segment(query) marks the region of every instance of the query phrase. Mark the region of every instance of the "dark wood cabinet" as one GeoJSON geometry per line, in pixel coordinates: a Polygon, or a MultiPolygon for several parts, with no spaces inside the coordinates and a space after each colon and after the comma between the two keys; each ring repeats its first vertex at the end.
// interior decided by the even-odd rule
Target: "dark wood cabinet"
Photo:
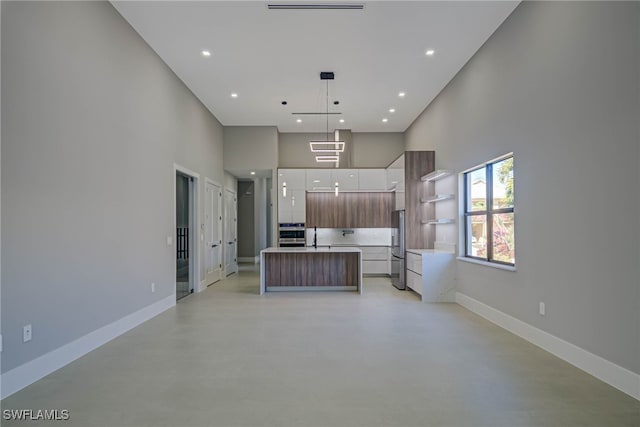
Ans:
{"type": "Polygon", "coordinates": [[[289,252],[285,253],[264,253],[265,287],[359,287],[359,277],[360,254],[356,252],[289,252]]]}
{"type": "Polygon", "coordinates": [[[334,193],[324,192],[306,192],[306,227],[335,228],[391,228],[391,214],[394,204],[393,193],[387,192],[340,192],[337,197],[334,193]]]}
{"type": "MultiPolygon", "coordinates": [[[[422,207],[421,200],[424,183],[420,180],[422,176],[435,170],[435,151],[405,151],[405,228],[406,248],[411,248],[415,249],[424,248],[432,248],[434,239],[433,232],[429,227],[421,223],[423,216],[421,213],[422,207]]],[[[424,208],[427,209],[433,209],[432,205],[424,208]]]]}

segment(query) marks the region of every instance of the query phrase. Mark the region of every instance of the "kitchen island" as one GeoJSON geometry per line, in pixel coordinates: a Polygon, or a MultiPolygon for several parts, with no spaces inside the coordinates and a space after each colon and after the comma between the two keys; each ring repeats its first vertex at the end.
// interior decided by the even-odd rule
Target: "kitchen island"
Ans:
{"type": "Polygon", "coordinates": [[[281,247],[279,248],[268,248],[261,251],[260,256],[260,295],[267,291],[355,291],[362,292],[362,253],[360,249],[351,247],[295,247],[291,248],[281,247]]]}

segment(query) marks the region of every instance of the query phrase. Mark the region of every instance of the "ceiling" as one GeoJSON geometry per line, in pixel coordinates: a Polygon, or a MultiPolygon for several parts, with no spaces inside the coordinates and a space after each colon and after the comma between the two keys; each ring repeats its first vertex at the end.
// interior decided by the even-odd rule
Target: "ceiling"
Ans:
{"type": "Polygon", "coordinates": [[[265,1],[113,1],[112,4],[224,126],[245,126],[258,125],[277,126],[280,132],[322,132],[335,129],[350,129],[355,132],[403,132],[467,62],[517,5],[518,1],[444,1],[366,1],[363,10],[269,10],[265,1]],[[320,71],[334,71],[336,80],[320,80],[320,71]],[[293,115],[299,112],[325,112],[340,112],[334,115],[293,115]],[[210,50],[211,56],[203,57],[202,50],[210,50]],[[430,48],[436,52],[431,56],[425,54],[430,48]],[[405,92],[404,99],[398,96],[399,92],[405,92]]]}

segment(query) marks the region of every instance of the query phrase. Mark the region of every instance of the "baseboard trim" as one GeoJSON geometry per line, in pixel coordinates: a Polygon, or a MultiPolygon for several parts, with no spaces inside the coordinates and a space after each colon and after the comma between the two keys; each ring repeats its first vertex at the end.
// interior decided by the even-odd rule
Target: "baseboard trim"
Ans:
{"type": "Polygon", "coordinates": [[[526,323],[464,294],[456,292],[455,300],[458,304],[497,325],[547,351],[636,399],[640,400],[640,375],[613,363],[584,349],[526,323]]]}
{"type": "Polygon", "coordinates": [[[254,257],[238,257],[237,260],[240,263],[249,263],[258,264],[260,261],[259,255],[254,257]]]}
{"type": "Polygon", "coordinates": [[[94,331],[76,340],[15,368],[1,375],[1,383],[0,398],[3,399],[11,395],[79,358],[170,308],[176,305],[175,293],[142,309],[94,331]]]}

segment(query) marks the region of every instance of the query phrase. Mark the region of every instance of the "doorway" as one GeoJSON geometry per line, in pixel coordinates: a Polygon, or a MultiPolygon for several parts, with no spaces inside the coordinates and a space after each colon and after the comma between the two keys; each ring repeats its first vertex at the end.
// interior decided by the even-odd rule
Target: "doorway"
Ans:
{"type": "Polygon", "coordinates": [[[175,183],[175,200],[176,236],[175,240],[176,244],[176,300],[179,300],[194,292],[195,269],[194,262],[196,255],[196,251],[194,246],[196,242],[194,230],[195,218],[195,182],[193,177],[176,170],[175,183]]]}
{"type": "Polygon", "coordinates": [[[223,254],[222,219],[222,190],[220,185],[207,178],[205,181],[205,224],[204,228],[205,236],[205,280],[207,286],[218,281],[222,278],[222,258],[223,254]]]}
{"type": "Polygon", "coordinates": [[[237,197],[235,191],[227,188],[225,190],[225,214],[224,218],[225,240],[225,274],[228,275],[238,272],[237,257],[237,197]]]}

